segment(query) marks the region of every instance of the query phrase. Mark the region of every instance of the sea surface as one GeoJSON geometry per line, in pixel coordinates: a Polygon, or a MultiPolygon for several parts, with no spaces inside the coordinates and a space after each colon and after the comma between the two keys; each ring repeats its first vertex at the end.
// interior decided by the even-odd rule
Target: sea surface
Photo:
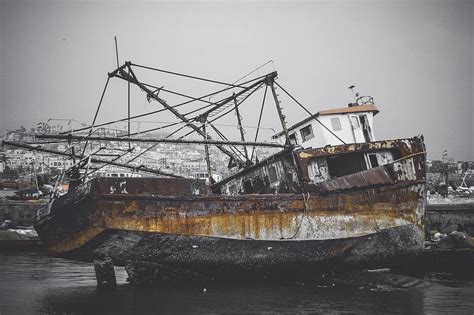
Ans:
{"type": "Polygon", "coordinates": [[[205,313],[328,313],[449,313],[474,314],[474,279],[461,279],[445,273],[437,274],[429,273],[415,277],[393,274],[389,270],[367,271],[338,278],[328,278],[318,283],[275,283],[271,284],[251,283],[238,283],[195,285],[181,285],[157,287],[134,287],[126,283],[127,275],[123,268],[116,268],[118,287],[110,290],[99,289],[96,286],[93,264],[48,257],[40,252],[0,252],[0,314],[94,314],[112,314],[205,313]]]}
{"type": "Polygon", "coordinates": [[[15,190],[9,189],[2,189],[4,190],[0,190],[0,198],[5,198],[3,197],[11,196],[15,195],[15,190]]]}

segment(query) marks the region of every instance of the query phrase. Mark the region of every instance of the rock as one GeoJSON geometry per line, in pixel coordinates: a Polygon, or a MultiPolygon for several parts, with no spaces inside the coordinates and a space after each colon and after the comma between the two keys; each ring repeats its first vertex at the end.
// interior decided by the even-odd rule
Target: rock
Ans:
{"type": "Polygon", "coordinates": [[[435,245],[439,248],[442,249],[451,249],[455,248],[455,244],[453,238],[449,236],[447,236],[443,238],[435,245]]]}
{"type": "Polygon", "coordinates": [[[435,233],[434,234],[432,238],[432,241],[436,242],[440,242],[439,241],[447,236],[446,234],[442,234],[442,233],[437,232],[435,233]]]}
{"type": "Polygon", "coordinates": [[[13,224],[11,220],[5,220],[4,222],[0,224],[0,229],[5,230],[9,229],[13,227],[13,224]]]}
{"type": "Polygon", "coordinates": [[[6,231],[0,231],[0,241],[19,241],[28,240],[29,238],[24,235],[16,233],[16,231],[11,229],[10,229],[6,231]]]}
{"type": "Polygon", "coordinates": [[[470,238],[466,233],[457,231],[455,231],[451,233],[450,232],[449,237],[453,239],[455,247],[456,248],[473,248],[474,246],[470,238]]]}
{"type": "Polygon", "coordinates": [[[457,222],[453,222],[452,220],[448,220],[440,229],[441,232],[448,234],[452,233],[452,232],[461,230],[462,228],[461,224],[460,224],[457,222]]]}
{"type": "Polygon", "coordinates": [[[443,238],[437,243],[437,247],[443,249],[454,249],[473,248],[474,246],[474,245],[470,238],[466,233],[457,231],[455,231],[450,233],[450,234],[443,238]]]}
{"type": "Polygon", "coordinates": [[[38,236],[37,232],[33,229],[16,229],[12,230],[14,231],[18,234],[23,235],[30,239],[34,239],[38,238],[38,236]]]}

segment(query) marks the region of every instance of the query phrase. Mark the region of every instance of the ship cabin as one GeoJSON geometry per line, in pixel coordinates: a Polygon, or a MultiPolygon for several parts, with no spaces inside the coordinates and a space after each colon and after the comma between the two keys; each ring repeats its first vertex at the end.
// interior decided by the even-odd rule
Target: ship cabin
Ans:
{"type": "MultiPolygon", "coordinates": [[[[316,190],[327,182],[345,176],[362,172],[389,164],[403,156],[402,152],[404,144],[403,140],[383,141],[376,141],[374,137],[373,124],[373,118],[379,111],[373,103],[359,104],[351,104],[347,107],[320,111],[316,114],[299,122],[288,128],[289,138],[294,147],[285,150],[240,171],[213,185],[213,190],[220,193],[227,194],[279,193],[301,191],[303,184],[306,191],[316,190]]],[[[272,137],[284,143],[285,139],[285,133],[281,132],[272,137]]]]}
{"type": "MultiPolygon", "coordinates": [[[[341,140],[347,143],[365,143],[374,141],[373,122],[373,117],[379,112],[374,104],[356,105],[358,104],[349,104],[349,107],[319,111],[312,118],[311,116],[299,122],[288,128],[289,138],[293,145],[298,145],[304,148],[314,148],[323,147],[327,145],[338,145],[343,144],[341,140]]],[[[283,131],[271,137],[277,139],[281,142],[285,143],[285,135],[283,131]]]]}

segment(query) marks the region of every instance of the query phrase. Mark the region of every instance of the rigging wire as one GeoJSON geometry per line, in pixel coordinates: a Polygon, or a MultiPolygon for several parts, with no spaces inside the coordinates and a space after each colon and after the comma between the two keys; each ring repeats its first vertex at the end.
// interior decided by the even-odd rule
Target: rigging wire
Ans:
{"type": "MultiPolygon", "coordinates": [[[[260,83],[252,88],[250,93],[245,96],[236,106],[232,107],[228,110],[222,114],[208,121],[208,123],[217,134],[223,139],[225,138],[222,138],[223,134],[211,123],[232,112],[238,107],[246,100],[264,84],[266,83],[264,82],[260,82],[260,83]]],[[[197,130],[192,130],[179,138],[181,139],[195,132],[197,132],[197,130]]],[[[183,126],[177,130],[169,136],[173,135],[184,128],[186,126],[183,126]]],[[[228,146],[235,149],[231,151],[237,150],[239,154],[243,155],[240,150],[239,150],[233,146],[228,146]]],[[[202,127],[203,126],[199,126],[196,128],[201,129],[202,127]]],[[[229,140],[226,137],[225,140],[229,140]]],[[[246,161],[249,158],[245,158],[246,161]]],[[[239,159],[242,161],[241,157],[239,159]]]]}
{"type": "MultiPolygon", "coordinates": [[[[177,108],[191,103],[211,96],[217,94],[233,89],[234,87],[231,86],[226,88],[213,92],[197,98],[196,100],[191,100],[180,103],[170,107],[177,108]]],[[[127,121],[129,118],[122,118],[122,119],[111,121],[93,126],[89,126],[77,129],[72,131],[74,133],[94,128],[101,127],[112,124],[120,122],[127,121]]],[[[161,109],[150,112],[137,115],[130,117],[130,119],[134,119],[144,117],[158,113],[162,112],[167,111],[166,107],[161,109]]],[[[256,79],[260,79],[265,77],[265,75],[259,77],[255,79],[249,80],[241,84],[247,84],[256,80],[256,79]]],[[[71,133],[71,131],[64,132],[59,133],[61,134],[66,134],[71,133]]],[[[155,88],[155,86],[151,86],[155,88]]]]}
{"type": "MultiPolygon", "coordinates": [[[[248,160],[242,152],[235,146],[229,146],[230,150],[233,151],[237,158],[239,158],[240,161],[243,162],[243,159],[237,155],[239,155],[239,154],[246,160],[248,160]]],[[[213,130],[217,133],[222,140],[227,141],[228,141],[228,138],[213,125],[211,124],[209,124],[213,130]]]]}
{"type": "Polygon", "coordinates": [[[198,77],[184,74],[176,72],[169,71],[161,69],[151,67],[137,64],[131,63],[131,65],[141,68],[152,70],[169,74],[188,78],[193,79],[209,82],[229,86],[242,88],[242,86],[215,80],[198,77]]]}
{"type": "MultiPolygon", "coordinates": [[[[265,88],[264,96],[263,97],[261,109],[260,111],[258,123],[256,132],[254,142],[258,141],[257,140],[260,128],[260,125],[264,108],[266,97],[267,92],[268,88],[268,85],[266,85],[265,88]]],[[[255,151],[256,146],[253,146],[252,152],[250,160],[253,160],[253,158],[255,151]]]]}
{"type": "MultiPolygon", "coordinates": [[[[92,133],[92,129],[95,123],[101,106],[106,90],[108,86],[109,80],[110,82],[110,77],[108,77],[106,83],[102,92],[100,100],[92,123],[92,127],[89,131],[89,137],[92,133]]],[[[87,146],[88,142],[86,136],[86,142],[82,151],[81,156],[83,156],[87,146]]],[[[118,51],[117,53],[117,63],[118,61],[118,51]]],[[[116,39],[115,37],[115,41],[116,43],[116,39]]],[[[116,46],[117,48],[117,45],[116,46]]]]}
{"type": "Polygon", "coordinates": [[[332,131],[325,125],[314,115],[299,102],[288,92],[279,84],[275,81],[274,83],[280,88],[294,101],[304,110],[314,119],[320,124],[334,136],[340,141],[344,144],[348,144],[345,142],[332,131]]]}

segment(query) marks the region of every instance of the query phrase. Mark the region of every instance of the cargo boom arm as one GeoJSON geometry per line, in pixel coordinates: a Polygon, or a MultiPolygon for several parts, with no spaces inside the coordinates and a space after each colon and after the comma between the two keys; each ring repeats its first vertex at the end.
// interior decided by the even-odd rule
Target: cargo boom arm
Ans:
{"type": "MultiPolygon", "coordinates": [[[[147,95],[160,103],[164,107],[185,123],[197,133],[206,139],[210,139],[210,137],[204,133],[201,127],[197,126],[191,122],[191,120],[187,118],[172,106],[168,105],[166,101],[157,96],[151,89],[137,79],[131,67],[132,63],[128,61],[122,66],[113,71],[109,76],[119,78],[123,80],[134,84],[147,93],[147,95]],[[126,67],[130,72],[124,71],[126,67]]],[[[267,81],[269,77],[273,78],[276,77],[276,72],[271,73],[247,87],[237,86],[243,88],[233,97],[237,97],[267,81]]],[[[241,166],[244,166],[242,159],[221,145],[219,144],[215,144],[218,149],[235,161],[241,166]]],[[[202,115],[207,119],[207,117],[211,112],[220,108],[232,100],[234,98],[230,97],[218,104],[217,104],[202,115]]]]}

